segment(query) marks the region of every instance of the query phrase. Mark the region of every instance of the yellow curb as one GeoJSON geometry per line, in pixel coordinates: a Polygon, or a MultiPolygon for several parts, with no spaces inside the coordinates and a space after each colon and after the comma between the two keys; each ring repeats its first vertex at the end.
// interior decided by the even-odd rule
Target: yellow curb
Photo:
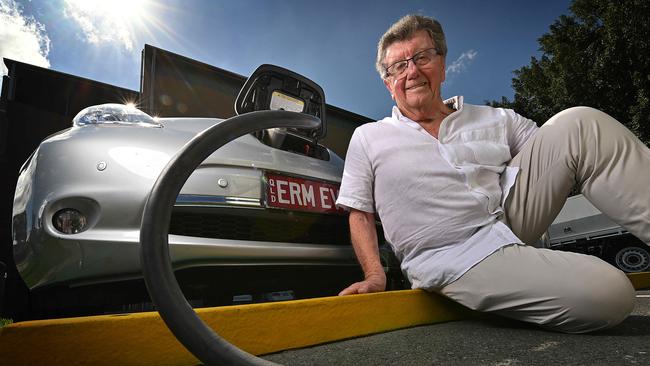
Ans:
{"type": "MultiPolygon", "coordinates": [[[[417,290],[407,290],[341,297],[333,297],[270,303],[198,309],[196,311],[203,320],[227,340],[245,351],[258,355],[345,339],[414,326],[454,320],[468,316],[468,310],[439,295],[417,290]]],[[[195,365],[199,363],[174,337],[156,312],[18,322],[0,329],[0,361],[9,365],[157,365],[195,365]]],[[[627,274],[635,289],[650,288],[650,272],[627,274]]]]}
{"type": "Polygon", "coordinates": [[[628,273],[627,275],[628,277],[632,283],[633,287],[637,290],[643,289],[650,288],[650,272],[642,272],[638,273],[628,273]]]}
{"type": "MultiPolygon", "coordinates": [[[[196,310],[201,318],[227,340],[245,351],[258,355],[408,327],[460,319],[467,314],[467,310],[439,295],[417,290],[405,290],[353,296],[320,298],[282,302],[198,309],[196,310]]],[[[156,312],[114,315],[19,322],[0,329],[0,358],[3,364],[18,365],[195,365],[199,363],[174,337],[156,312]]]]}

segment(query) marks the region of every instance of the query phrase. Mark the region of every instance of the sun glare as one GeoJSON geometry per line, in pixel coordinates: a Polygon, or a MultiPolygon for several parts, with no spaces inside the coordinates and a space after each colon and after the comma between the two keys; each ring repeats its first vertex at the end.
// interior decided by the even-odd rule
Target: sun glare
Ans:
{"type": "Polygon", "coordinates": [[[155,15],[157,4],[156,0],[65,0],[65,14],[76,22],[83,32],[86,39],[91,43],[100,44],[98,43],[112,42],[120,45],[128,50],[132,50],[136,44],[140,42],[139,38],[144,34],[152,34],[152,27],[157,27],[158,23],[155,15]]]}
{"type": "Polygon", "coordinates": [[[65,0],[69,5],[87,14],[93,13],[98,16],[102,16],[108,18],[116,23],[123,22],[129,23],[142,17],[146,7],[147,0],[65,0]]]}

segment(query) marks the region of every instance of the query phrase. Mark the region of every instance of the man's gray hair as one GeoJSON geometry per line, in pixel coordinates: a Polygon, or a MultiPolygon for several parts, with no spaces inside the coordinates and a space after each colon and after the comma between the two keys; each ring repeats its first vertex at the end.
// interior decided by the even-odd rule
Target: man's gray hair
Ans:
{"type": "Polygon", "coordinates": [[[376,68],[382,78],[387,77],[386,72],[386,65],[384,63],[387,48],[395,42],[404,41],[412,38],[417,31],[423,30],[427,31],[433,42],[439,54],[446,58],[447,51],[447,47],[444,33],[442,27],[439,22],[432,18],[420,15],[412,15],[404,16],[391,26],[385,33],[378,42],[377,51],[376,68]]]}

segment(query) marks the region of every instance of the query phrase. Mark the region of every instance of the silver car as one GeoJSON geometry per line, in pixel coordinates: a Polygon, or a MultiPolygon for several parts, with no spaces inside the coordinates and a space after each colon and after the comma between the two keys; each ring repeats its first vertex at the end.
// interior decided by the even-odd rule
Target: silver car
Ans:
{"type": "MultiPolygon", "coordinates": [[[[181,284],[186,283],[187,295],[200,305],[245,302],[315,296],[319,282],[332,291],[360,274],[349,240],[345,214],[334,206],[343,169],[343,160],[330,150],[316,143],[310,131],[273,129],[239,137],[216,151],[195,170],[185,184],[176,201],[170,225],[169,243],[173,264],[181,284]],[[219,294],[219,300],[205,300],[219,294]]],[[[132,292],[142,293],[139,236],[144,204],[156,179],[169,160],[188,141],[207,128],[222,121],[214,118],[154,118],[129,105],[106,104],[86,108],[75,117],[72,127],[46,138],[22,167],[16,189],[13,208],[13,245],[16,265],[27,286],[37,293],[45,293],[44,307],[67,306],[51,304],[52,296],[47,290],[100,289],[79,296],[78,304],[108,292],[113,300],[119,284],[139,283],[132,292]]],[[[267,66],[250,77],[238,99],[238,107],[246,112],[258,109],[281,109],[307,113],[315,111],[322,118],[324,102],[321,89],[312,82],[286,70],[267,66]],[[269,71],[275,77],[299,82],[312,93],[307,99],[304,92],[257,85],[268,81],[269,71]]],[[[139,303],[126,296],[117,305],[139,303]]],[[[98,307],[108,301],[97,299],[98,307]]],[[[65,294],[65,302],[74,302],[65,294]]]]}

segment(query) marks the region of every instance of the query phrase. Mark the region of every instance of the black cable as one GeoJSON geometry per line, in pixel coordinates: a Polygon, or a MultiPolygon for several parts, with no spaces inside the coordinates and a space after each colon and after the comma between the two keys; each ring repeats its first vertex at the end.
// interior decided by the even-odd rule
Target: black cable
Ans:
{"type": "Polygon", "coordinates": [[[141,255],[141,264],[148,291],[164,322],[180,342],[196,357],[206,365],[275,365],[277,364],[256,357],[237,348],[219,336],[199,318],[185,298],[174,275],[170,260],[168,243],[169,223],[174,203],[183,185],[198,165],[217,149],[236,138],[258,130],[278,127],[301,128],[317,128],[321,121],[316,117],[301,113],[282,111],[255,111],[227,119],[201,132],[186,144],[167,164],[156,181],[145,205],[140,231],[141,255]]]}

